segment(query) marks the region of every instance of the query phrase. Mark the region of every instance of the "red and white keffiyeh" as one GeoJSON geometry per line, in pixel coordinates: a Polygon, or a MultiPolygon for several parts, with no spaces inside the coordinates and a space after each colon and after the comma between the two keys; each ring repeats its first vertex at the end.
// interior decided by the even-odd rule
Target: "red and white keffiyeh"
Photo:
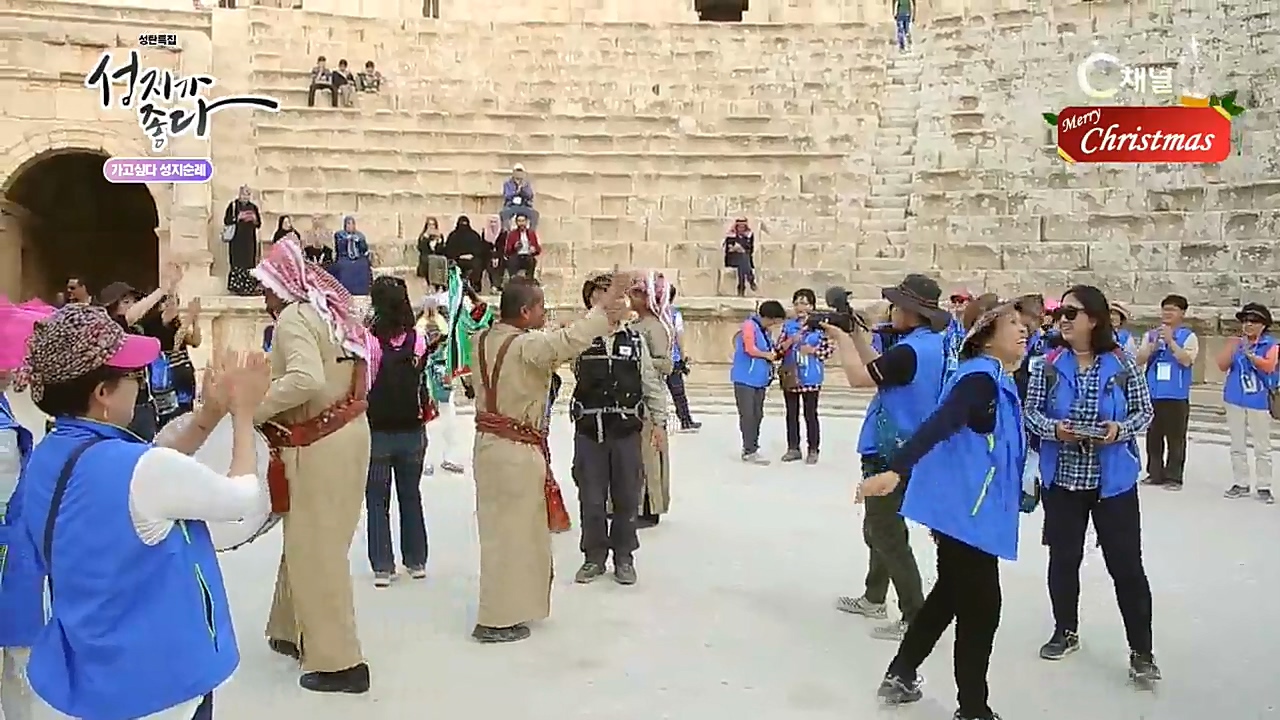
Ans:
{"type": "Polygon", "coordinates": [[[268,253],[251,272],[252,276],[282,299],[294,302],[307,302],[316,310],[329,327],[332,339],[345,350],[367,361],[371,356],[369,335],[357,320],[352,303],[352,296],[335,278],[317,264],[307,261],[300,245],[291,238],[283,238],[273,245],[268,253]]]}
{"type": "Polygon", "coordinates": [[[648,309],[653,313],[663,326],[673,347],[675,342],[675,331],[673,315],[670,309],[670,285],[662,273],[652,270],[637,279],[635,288],[644,292],[648,309]]]}

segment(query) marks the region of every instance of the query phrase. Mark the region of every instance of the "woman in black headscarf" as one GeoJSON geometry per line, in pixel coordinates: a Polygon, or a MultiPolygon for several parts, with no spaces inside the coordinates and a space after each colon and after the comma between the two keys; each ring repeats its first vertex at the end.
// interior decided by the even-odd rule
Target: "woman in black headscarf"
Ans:
{"type": "Polygon", "coordinates": [[[286,237],[291,237],[300,245],[302,245],[302,239],[299,232],[294,227],[291,221],[291,216],[287,215],[282,215],[278,220],[278,225],[272,239],[272,244],[277,242],[286,237]]]}
{"type": "Polygon", "coordinates": [[[458,266],[463,276],[474,290],[480,288],[484,272],[488,265],[489,254],[492,248],[471,225],[468,216],[459,216],[455,229],[450,232],[445,243],[444,251],[447,258],[458,266]]]}

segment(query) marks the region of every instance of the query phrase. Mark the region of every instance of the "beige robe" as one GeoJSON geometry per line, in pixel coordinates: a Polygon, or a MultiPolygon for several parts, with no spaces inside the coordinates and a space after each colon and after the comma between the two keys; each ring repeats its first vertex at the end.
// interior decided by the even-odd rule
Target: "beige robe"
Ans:
{"type": "MultiPolygon", "coordinates": [[[[551,540],[544,489],[546,465],[540,448],[506,440],[490,434],[476,433],[473,458],[480,551],[479,606],[476,624],[491,627],[507,627],[549,617],[552,573],[551,540]]],[[[552,373],[561,365],[587,350],[595,338],[610,333],[610,323],[602,311],[592,311],[586,318],[557,331],[523,331],[507,324],[495,323],[489,331],[476,334],[472,380],[476,391],[475,405],[479,411],[486,408],[491,392],[496,398],[496,413],[532,427],[544,427],[552,373]],[[500,346],[512,335],[518,336],[510,345],[495,383],[497,388],[486,387],[480,371],[481,342],[489,373],[493,375],[500,346]]]]}
{"type": "MultiPolygon", "coordinates": [[[[666,514],[670,507],[670,468],[668,452],[670,446],[664,441],[661,450],[646,440],[654,430],[652,418],[645,426],[644,460],[645,480],[644,489],[649,498],[649,512],[656,515],[666,514]]],[[[671,336],[658,318],[652,315],[646,315],[632,323],[632,327],[642,334],[653,358],[653,365],[664,380],[672,371],[674,366],[671,357],[671,336]]],[[[657,419],[665,426],[666,418],[657,419]]],[[[642,497],[641,512],[644,507],[642,497]]]]}
{"type": "MultiPolygon", "coordinates": [[[[363,414],[330,435],[309,446],[281,450],[290,486],[290,510],[283,518],[283,551],[266,632],[268,638],[292,642],[301,647],[303,671],[335,672],[364,662],[357,632],[348,553],[360,518],[369,462],[370,430],[363,414]]],[[[272,419],[289,426],[315,417],[349,395],[357,363],[339,360],[346,352],[332,339],[326,323],[309,304],[295,303],[279,313],[270,356],[273,382],[255,417],[259,423],[272,419]]]]}

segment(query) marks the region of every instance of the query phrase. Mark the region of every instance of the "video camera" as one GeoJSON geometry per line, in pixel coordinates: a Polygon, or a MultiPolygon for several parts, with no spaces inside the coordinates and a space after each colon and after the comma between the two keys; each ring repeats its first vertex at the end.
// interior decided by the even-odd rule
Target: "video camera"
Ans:
{"type": "Polygon", "coordinates": [[[835,286],[828,289],[824,296],[826,304],[833,310],[829,312],[811,313],[806,323],[806,330],[815,330],[825,323],[836,327],[847,333],[854,332],[855,327],[870,330],[869,325],[863,316],[852,308],[849,302],[849,292],[841,287],[835,286]]]}

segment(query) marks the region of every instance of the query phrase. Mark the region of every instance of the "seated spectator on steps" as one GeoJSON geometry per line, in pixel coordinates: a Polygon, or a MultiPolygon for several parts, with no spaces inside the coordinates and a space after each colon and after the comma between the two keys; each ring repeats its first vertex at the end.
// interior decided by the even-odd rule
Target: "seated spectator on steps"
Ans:
{"type": "Polygon", "coordinates": [[[361,92],[372,93],[376,93],[380,91],[383,80],[382,74],[376,70],[374,61],[367,61],[364,66],[364,70],[358,74],[358,87],[361,92]]]}
{"type": "Polygon", "coordinates": [[[488,220],[483,235],[485,242],[491,246],[487,271],[491,287],[494,292],[500,293],[504,283],[507,268],[506,263],[506,239],[507,233],[502,227],[500,218],[496,215],[491,215],[488,220]]]}
{"type": "Polygon", "coordinates": [[[529,226],[529,221],[523,216],[517,216],[515,220],[515,227],[506,234],[505,253],[509,275],[513,277],[522,273],[528,278],[534,278],[537,265],[537,259],[541,252],[541,248],[536,231],[529,226]]]}
{"type": "Polygon", "coordinates": [[[303,249],[305,258],[309,261],[318,264],[328,272],[335,259],[333,249],[327,245],[330,234],[325,228],[323,222],[320,217],[313,217],[313,227],[307,238],[306,245],[303,249]]]}
{"type": "Polygon", "coordinates": [[[318,90],[324,90],[330,93],[332,107],[338,107],[338,94],[333,83],[333,72],[327,68],[327,60],[325,56],[319,56],[312,71],[308,95],[308,107],[315,107],[315,97],[318,90]]]}
{"type": "Polygon", "coordinates": [[[347,60],[341,59],[338,64],[338,68],[332,75],[333,92],[338,98],[343,107],[352,107],[354,103],[355,79],[349,68],[347,60]]]}
{"type": "Polygon", "coordinates": [[[539,217],[538,212],[533,208],[534,192],[522,164],[516,164],[513,169],[511,177],[505,181],[503,188],[503,207],[500,213],[500,217],[504,228],[510,227],[512,218],[523,217],[528,219],[530,227],[536,229],[539,217]]]}
{"type": "Polygon", "coordinates": [[[473,290],[479,291],[487,267],[491,246],[471,227],[469,218],[464,215],[458,218],[455,228],[449,235],[445,243],[444,252],[450,261],[457,265],[464,279],[473,290]]]}
{"type": "Polygon", "coordinates": [[[724,267],[736,269],[737,278],[737,296],[744,296],[748,283],[753,292],[758,290],[755,274],[754,259],[754,235],[745,217],[740,217],[735,222],[724,240],[724,267]]]}

